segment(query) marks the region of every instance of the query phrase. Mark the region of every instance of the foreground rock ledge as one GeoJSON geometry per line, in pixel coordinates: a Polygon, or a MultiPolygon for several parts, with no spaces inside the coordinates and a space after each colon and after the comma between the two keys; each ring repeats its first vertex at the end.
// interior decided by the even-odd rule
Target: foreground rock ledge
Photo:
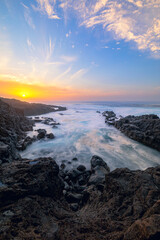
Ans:
{"type": "MultiPolygon", "coordinates": [[[[100,157],[94,156],[91,160],[91,174],[84,186],[86,192],[88,192],[88,197],[85,202],[76,212],[72,211],[63,194],[65,183],[64,179],[60,176],[62,172],[54,160],[50,158],[41,158],[34,161],[26,160],[3,164],[0,168],[0,239],[9,239],[19,240],[23,239],[30,240],[35,239],[78,240],[82,239],[93,240],[105,239],[118,240],[133,240],[160,239],[160,167],[149,168],[144,171],[132,171],[125,168],[117,169],[111,172],[108,167],[100,157]],[[93,174],[101,177],[101,183],[96,184],[94,181],[89,181],[93,174]]],[[[75,183],[70,182],[73,186],[75,183]]]]}

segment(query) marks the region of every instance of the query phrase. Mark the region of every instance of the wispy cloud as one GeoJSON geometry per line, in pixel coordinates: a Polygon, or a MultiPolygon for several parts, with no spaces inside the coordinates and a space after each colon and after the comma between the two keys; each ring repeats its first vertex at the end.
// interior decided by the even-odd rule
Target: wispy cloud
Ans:
{"type": "Polygon", "coordinates": [[[76,56],[67,56],[63,55],[62,57],[61,55],[61,59],[68,63],[74,62],[78,59],[77,58],[76,56]]]}
{"type": "Polygon", "coordinates": [[[78,79],[84,75],[88,70],[88,69],[83,68],[79,70],[73,74],[70,78],[71,80],[76,79],[78,79]]]}
{"type": "Polygon", "coordinates": [[[25,4],[21,2],[22,7],[23,5],[24,11],[24,16],[25,20],[32,29],[35,29],[35,24],[33,23],[33,19],[32,19],[29,7],[25,5],[25,4]]]}
{"type": "Polygon", "coordinates": [[[153,54],[160,56],[160,15],[159,11],[160,7],[160,0],[97,0],[93,1],[83,0],[76,1],[72,0],[62,0],[61,6],[65,11],[71,9],[77,12],[77,16],[79,17],[80,21],[80,25],[85,27],[90,28],[101,25],[105,31],[111,32],[116,40],[120,40],[122,39],[129,42],[131,41],[134,42],[139,50],[149,50],[153,54]]]}
{"type": "Polygon", "coordinates": [[[33,5],[32,6],[34,10],[39,11],[43,14],[47,14],[48,18],[51,19],[60,19],[58,15],[56,13],[56,0],[36,0],[37,4],[37,6],[33,5]]]}
{"type": "Polygon", "coordinates": [[[49,43],[46,50],[46,60],[48,61],[51,57],[53,53],[55,47],[55,43],[53,42],[51,38],[49,38],[49,43]]]}

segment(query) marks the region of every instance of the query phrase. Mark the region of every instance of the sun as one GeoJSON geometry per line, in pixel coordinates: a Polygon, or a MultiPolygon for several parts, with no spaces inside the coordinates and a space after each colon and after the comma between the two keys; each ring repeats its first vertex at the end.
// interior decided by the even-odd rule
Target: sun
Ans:
{"type": "Polygon", "coordinates": [[[29,94],[27,93],[29,92],[23,91],[19,93],[20,97],[23,98],[27,98],[29,94]]]}

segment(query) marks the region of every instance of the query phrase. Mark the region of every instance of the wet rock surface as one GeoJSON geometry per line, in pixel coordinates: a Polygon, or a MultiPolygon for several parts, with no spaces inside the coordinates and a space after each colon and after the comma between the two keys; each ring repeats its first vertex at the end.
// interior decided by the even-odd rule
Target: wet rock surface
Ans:
{"type": "Polygon", "coordinates": [[[132,116],[130,115],[123,118],[122,116],[118,121],[115,114],[114,115],[112,111],[107,111],[102,114],[106,117],[105,122],[109,124],[113,125],[123,133],[130,138],[150,147],[151,147],[159,151],[160,151],[160,118],[156,115],[152,114],[148,115],[136,116],[132,116]]]}
{"type": "Polygon", "coordinates": [[[57,239],[64,240],[93,239],[97,240],[101,239],[126,240],[131,239],[135,240],[158,239],[160,231],[159,221],[160,219],[160,167],[149,168],[144,171],[132,171],[126,168],[117,169],[111,172],[105,162],[99,156],[93,156],[91,160],[91,170],[86,169],[82,171],[76,169],[68,170],[59,168],[53,158],[41,158],[33,160],[26,160],[3,164],[0,168],[0,239],[57,239]],[[90,183],[89,182],[97,167],[99,172],[102,171],[103,181],[90,183]],[[81,177],[84,181],[83,184],[78,184],[81,177]],[[104,175],[104,168],[106,172],[104,175]]]}

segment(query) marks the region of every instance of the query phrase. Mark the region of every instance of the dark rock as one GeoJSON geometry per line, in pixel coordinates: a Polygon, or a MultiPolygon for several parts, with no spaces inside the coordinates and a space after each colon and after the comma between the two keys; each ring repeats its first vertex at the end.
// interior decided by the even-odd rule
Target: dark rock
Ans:
{"type": "Polygon", "coordinates": [[[80,165],[77,167],[77,171],[78,170],[82,172],[83,172],[87,169],[86,168],[84,165],[80,165]]]}
{"type": "Polygon", "coordinates": [[[31,130],[32,130],[33,122],[25,117],[23,113],[23,111],[16,109],[10,106],[4,102],[0,100],[0,151],[0,157],[1,163],[8,162],[10,162],[14,160],[21,159],[21,158],[16,148],[17,142],[23,139],[26,135],[26,131],[31,130]]]}
{"type": "Polygon", "coordinates": [[[128,116],[124,118],[122,118],[117,121],[115,121],[114,126],[127,136],[130,138],[142,143],[159,151],[160,151],[160,120],[158,116],[153,114],[149,114],[151,115],[133,116],[128,116]]]}
{"type": "Polygon", "coordinates": [[[46,137],[50,139],[54,139],[55,137],[53,133],[48,133],[50,134],[46,134],[46,137]]]}
{"type": "Polygon", "coordinates": [[[60,166],[63,170],[66,166],[63,162],[60,166]]]}
{"type": "Polygon", "coordinates": [[[88,182],[88,185],[94,184],[95,185],[103,183],[105,178],[105,175],[109,173],[110,171],[109,167],[108,166],[104,161],[103,159],[97,156],[93,156],[91,160],[91,167],[92,173],[88,182]]]}
{"type": "Polygon", "coordinates": [[[79,206],[77,203],[72,203],[71,205],[70,203],[70,207],[73,211],[77,211],[79,206]]]}
{"type": "Polygon", "coordinates": [[[58,166],[53,159],[49,158],[33,160],[34,164],[30,164],[31,160],[16,161],[13,163],[5,163],[0,168],[0,183],[2,183],[0,187],[0,239],[35,239],[57,239],[62,240],[85,239],[104,240],[108,239],[117,240],[148,240],[159,239],[160,228],[159,224],[160,218],[160,167],[149,168],[144,171],[132,171],[126,168],[116,169],[111,173],[101,159],[97,157],[98,161],[92,161],[92,173],[89,171],[80,172],[80,175],[74,176],[77,180],[75,183],[69,179],[70,174],[64,178],[61,177],[63,172],[64,175],[68,173],[67,170],[59,170],[58,166]],[[108,172],[103,179],[104,182],[82,187],[78,185],[78,179],[83,175],[89,176],[96,173],[97,169],[108,172]],[[67,182],[62,179],[68,178],[67,182]]]}
{"type": "Polygon", "coordinates": [[[30,161],[16,162],[13,165],[11,164],[1,168],[1,181],[7,186],[0,189],[0,200],[1,206],[3,206],[13,202],[19,199],[28,195],[50,196],[51,197],[60,197],[62,193],[64,186],[63,182],[58,178],[59,168],[55,161],[50,158],[40,158],[35,160],[36,164],[30,164],[30,161]],[[59,186],[59,188],[56,187],[59,186]]]}
{"type": "Polygon", "coordinates": [[[101,168],[102,167],[107,174],[108,172],[109,174],[110,170],[106,162],[104,162],[104,160],[98,156],[94,155],[91,160],[91,170],[94,171],[95,171],[101,168]]]}
{"type": "Polygon", "coordinates": [[[65,196],[68,203],[76,203],[80,202],[83,196],[81,194],[71,193],[67,193],[66,196],[65,196]]]}
{"type": "MultiPolygon", "coordinates": [[[[66,109],[66,107],[57,106],[53,105],[49,105],[38,103],[30,103],[14,99],[0,98],[2,101],[8,104],[12,107],[24,112],[25,115],[28,116],[39,115],[51,112],[61,111],[65,111],[66,109]]],[[[39,119],[39,117],[34,118],[38,121],[39,119]]]]}
{"type": "Polygon", "coordinates": [[[80,186],[85,185],[88,183],[88,182],[91,175],[91,172],[90,171],[86,171],[84,172],[79,176],[78,181],[79,185],[82,185],[80,186]]]}
{"type": "Polygon", "coordinates": [[[38,132],[37,139],[42,139],[46,137],[46,130],[44,129],[39,129],[37,130],[38,132]]]}
{"type": "Polygon", "coordinates": [[[116,114],[112,111],[106,111],[101,114],[105,117],[105,122],[109,124],[110,125],[114,125],[114,123],[116,119],[116,114]]]}
{"type": "Polygon", "coordinates": [[[76,157],[71,160],[73,161],[78,161],[78,159],[76,157]]]}

